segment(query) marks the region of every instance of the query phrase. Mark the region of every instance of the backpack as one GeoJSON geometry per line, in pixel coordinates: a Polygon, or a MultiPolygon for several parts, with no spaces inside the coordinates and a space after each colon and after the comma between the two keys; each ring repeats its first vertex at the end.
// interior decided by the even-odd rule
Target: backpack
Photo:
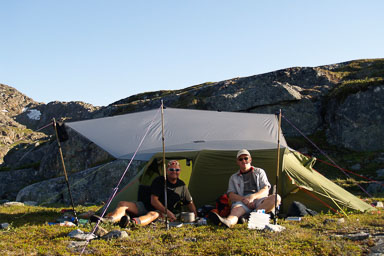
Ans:
{"type": "Polygon", "coordinates": [[[317,212],[308,208],[303,204],[297,201],[293,201],[288,211],[287,216],[296,216],[300,217],[304,216],[309,215],[313,216],[318,214],[317,212]]]}
{"type": "Polygon", "coordinates": [[[225,193],[216,199],[216,207],[213,211],[217,212],[221,217],[226,217],[230,214],[231,208],[231,203],[227,194],[225,193]]]}

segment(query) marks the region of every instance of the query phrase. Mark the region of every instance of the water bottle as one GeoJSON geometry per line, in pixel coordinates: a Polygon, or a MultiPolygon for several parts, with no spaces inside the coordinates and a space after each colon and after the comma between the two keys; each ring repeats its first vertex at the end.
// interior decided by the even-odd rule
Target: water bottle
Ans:
{"type": "Polygon", "coordinates": [[[203,217],[201,218],[197,221],[197,225],[207,225],[207,219],[203,217]]]}

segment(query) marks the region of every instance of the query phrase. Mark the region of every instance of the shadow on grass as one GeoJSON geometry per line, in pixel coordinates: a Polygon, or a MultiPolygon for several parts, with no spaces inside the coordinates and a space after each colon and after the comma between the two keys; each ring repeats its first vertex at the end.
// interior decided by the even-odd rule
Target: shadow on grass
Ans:
{"type": "Polygon", "coordinates": [[[45,224],[48,222],[54,222],[63,215],[62,214],[62,213],[55,211],[45,210],[42,210],[38,211],[30,211],[22,213],[0,213],[0,222],[2,223],[6,222],[11,224],[12,222],[12,226],[17,227],[23,226],[26,225],[40,225],[45,224]]]}

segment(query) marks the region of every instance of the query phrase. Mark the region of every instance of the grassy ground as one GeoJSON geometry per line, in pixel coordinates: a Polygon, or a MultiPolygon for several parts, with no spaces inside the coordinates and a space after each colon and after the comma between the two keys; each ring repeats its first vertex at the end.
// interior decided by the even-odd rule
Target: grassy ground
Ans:
{"type": "MultiPolygon", "coordinates": [[[[312,217],[304,217],[301,222],[279,220],[279,224],[287,228],[284,232],[279,233],[251,230],[247,229],[246,224],[238,224],[234,229],[227,229],[220,226],[185,226],[168,230],[160,222],[133,230],[127,230],[129,237],[122,240],[92,240],[86,248],[85,255],[365,255],[369,252],[369,248],[375,245],[374,236],[361,241],[353,241],[338,235],[362,232],[368,232],[372,235],[379,234],[384,235],[384,216],[382,212],[377,211],[373,213],[355,214],[350,213],[348,217],[344,217],[345,223],[338,223],[339,216],[323,214],[312,217]],[[336,221],[324,221],[331,219],[336,221]]],[[[7,230],[0,230],[0,255],[78,255],[83,247],[73,248],[67,246],[74,240],[66,235],[78,227],[51,226],[47,224],[61,216],[62,207],[0,206],[0,223],[8,222],[11,228],[7,230]]],[[[98,207],[80,207],[76,209],[80,213],[98,209],[98,207]]],[[[89,223],[79,228],[87,233],[93,229],[89,223]]],[[[120,227],[102,224],[106,230],[120,229],[120,227]]]]}

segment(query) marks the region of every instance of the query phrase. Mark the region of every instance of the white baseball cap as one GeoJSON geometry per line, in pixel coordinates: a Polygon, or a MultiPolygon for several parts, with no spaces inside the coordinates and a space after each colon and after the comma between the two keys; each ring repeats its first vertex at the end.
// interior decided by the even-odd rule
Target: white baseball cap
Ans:
{"type": "Polygon", "coordinates": [[[173,165],[180,166],[179,162],[176,160],[170,160],[167,164],[168,168],[169,167],[173,165]]]}
{"type": "Polygon", "coordinates": [[[239,156],[244,155],[246,155],[251,156],[248,150],[244,149],[242,149],[238,151],[237,154],[237,158],[239,158],[239,156]]]}

